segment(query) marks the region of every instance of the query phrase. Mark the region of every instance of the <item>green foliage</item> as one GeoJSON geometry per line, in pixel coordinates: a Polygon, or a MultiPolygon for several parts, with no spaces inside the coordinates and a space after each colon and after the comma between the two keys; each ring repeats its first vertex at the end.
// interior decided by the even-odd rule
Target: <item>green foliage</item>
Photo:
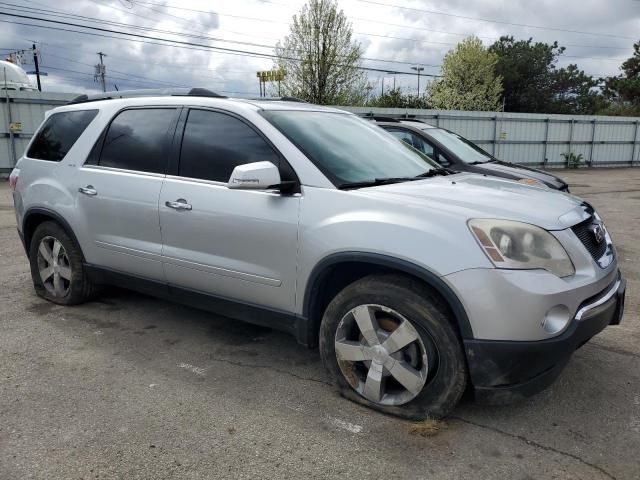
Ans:
{"type": "Polygon", "coordinates": [[[430,107],[427,97],[410,94],[403,94],[401,88],[395,88],[387,91],[382,95],[376,97],[366,104],[370,106],[393,108],[421,108],[426,109],[430,107]]]}
{"type": "Polygon", "coordinates": [[[495,74],[497,55],[488,51],[477,37],[469,37],[461,42],[452,50],[445,55],[442,68],[442,78],[433,81],[429,87],[430,102],[433,108],[461,110],[498,110],[501,105],[502,85],[501,78],[495,74]]]}
{"type": "Polygon", "coordinates": [[[606,104],[603,96],[596,88],[599,82],[583,72],[575,65],[571,64],[566,68],[562,68],[554,72],[550,90],[551,96],[548,104],[546,113],[565,114],[592,114],[603,108],[606,104]]]}
{"type": "Polygon", "coordinates": [[[517,112],[574,114],[592,114],[603,107],[603,98],[597,91],[598,81],[589,76],[572,64],[566,68],[556,69],[557,58],[566,50],[556,42],[549,44],[527,40],[516,41],[513,37],[503,36],[488,49],[497,56],[496,72],[503,79],[505,111],[517,112]]]}
{"type": "Polygon", "coordinates": [[[286,75],[282,85],[282,94],[297,97],[313,103],[343,105],[362,104],[366,97],[366,77],[363,71],[358,69],[361,63],[362,49],[359,43],[352,39],[352,28],[343,12],[339,10],[335,0],[310,0],[302,8],[298,14],[293,16],[289,35],[276,45],[276,68],[285,70],[286,75]]]}
{"type": "Polygon", "coordinates": [[[565,161],[568,168],[575,169],[579,167],[583,160],[583,154],[578,154],[577,156],[574,152],[565,153],[561,154],[565,161]]]}
{"type": "Polygon", "coordinates": [[[633,45],[634,51],[632,56],[622,64],[621,69],[623,71],[622,75],[605,79],[603,91],[604,95],[611,103],[603,112],[607,114],[624,115],[640,115],[640,41],[633,45]]]}

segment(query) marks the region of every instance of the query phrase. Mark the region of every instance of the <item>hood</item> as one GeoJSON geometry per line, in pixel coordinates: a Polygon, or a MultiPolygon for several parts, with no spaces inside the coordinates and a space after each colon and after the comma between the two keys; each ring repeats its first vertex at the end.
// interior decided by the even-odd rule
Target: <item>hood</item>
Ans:
{"type": "Polygon", "coordinates": [[[514,179],[527,178],[534,179],[543,182],[548,186],[555,189],[563,189],[567,186],[566,182],[555,176],[546,172],[519,165],[498,161],[475,165],[490,175],[493,172],[504,174],[513,175],[514,179]]]}
{"type": "Polygon", "coordinates": [[[469,173],[459,173],[451,175],[357,190],[363,194],[399,204],[404,207],[425,209],[439,214],[463,217],[465,221],[472,218],[495,218],[519,221],[536,225],[549,230],[560,230],[570,227],[584,219],[588,218],[583,201],[575,196],[543,188],[536,187],[498,178],[469,173]]]}

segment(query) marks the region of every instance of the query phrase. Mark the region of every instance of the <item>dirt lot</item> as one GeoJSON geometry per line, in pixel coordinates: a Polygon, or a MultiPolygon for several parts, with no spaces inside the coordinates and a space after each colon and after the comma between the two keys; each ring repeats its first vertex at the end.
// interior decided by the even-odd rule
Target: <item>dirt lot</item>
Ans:
{"type": "Polygon", "coordinates": [[[34,296],[26,260],[16,232],[13,208],[6,182],[0,183],[0,479],[99,479],[292,478],[377,478],[636,479],[640,477],[640,187],[640,169],[562,171],[574,192],[593,203],[604,217],[618,247],[619,261],[628,282],[627,310],[621,326],[609,328],[577,352],[553,388],[525,402],[507,407],[480,407],[466,400],[434,436],[421,436],[413,424],[376,413],[338,397],[329,384],[316,351],[306,350],[286,335],[140,295],[114,290],[105,293],[99,301],[73,308],[56,307],[34,296]]]}

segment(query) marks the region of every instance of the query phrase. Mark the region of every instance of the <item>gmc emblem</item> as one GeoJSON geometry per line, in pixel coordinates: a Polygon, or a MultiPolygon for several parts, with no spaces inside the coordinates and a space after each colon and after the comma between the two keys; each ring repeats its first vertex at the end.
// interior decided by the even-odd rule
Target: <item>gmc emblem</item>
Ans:
{"type": "Polygon", "coordinates": [[[604,226],[600,223],[597,224],[594,224],[592,228],[592,232],[596,241],[598,244],[605,240],[605,231],[604,226]]]}

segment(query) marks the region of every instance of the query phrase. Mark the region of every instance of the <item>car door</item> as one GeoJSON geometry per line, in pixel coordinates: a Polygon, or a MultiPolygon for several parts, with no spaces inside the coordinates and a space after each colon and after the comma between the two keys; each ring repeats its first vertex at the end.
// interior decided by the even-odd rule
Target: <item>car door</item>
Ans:
{"type": "Polygon", "coordinates": [[[163,183],[160,198],[160,221],[163,239],[163,260],[166,277],[169,284],[225,298],[291,312],[294,308],[299,206],[300,194],[284,194],[268,190],[260,191],[229,189],[226,184],[235,166],[258,161],[269,161],[279,166],[284,179],[293,174],[284,160],[257,130],[242,119],[226,112],[202,109],[190,109],[180,123],[184,127],[181,145],[176,150],[177,163],[163,183]]]}
{"type": "Polygon", "coordinates": [[[174,108],[134,108],[121,111],[113,119],[94,147],[84,165],[78,170],[75,178],[78,216],[83,237],[89,240],[83,248],[87,262],[105,268],[154,280],[164,281],[161,257],[162,244],[159,224],[158,201],[163,179],[166,172],[170,142],[177,120],[178,110],[174,108]]]}

